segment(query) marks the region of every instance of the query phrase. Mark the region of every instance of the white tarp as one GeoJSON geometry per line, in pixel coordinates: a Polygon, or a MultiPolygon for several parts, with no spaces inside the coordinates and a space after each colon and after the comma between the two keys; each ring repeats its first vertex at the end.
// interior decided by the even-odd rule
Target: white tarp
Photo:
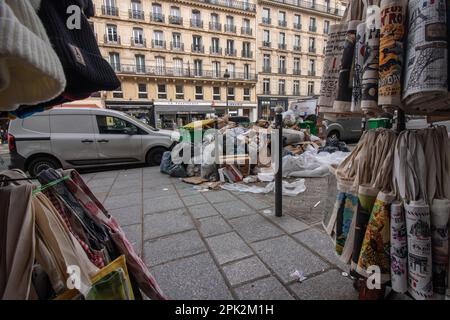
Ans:
{"type": "MultiPolygon", "coordinates": [[[[274,191],[275,183],[271,182],[264,187],[252,186],[237,183],[233,184],[228,183],[221,185],[222,189],[230,191],[234,191],[258,194],[266,194],[274,191]]],[[[283,181],[283,195],[290,196],[295,196],[306,191],[305,181],[304,179],[300,179],[290,183],[286,181],[283,181]]]]}

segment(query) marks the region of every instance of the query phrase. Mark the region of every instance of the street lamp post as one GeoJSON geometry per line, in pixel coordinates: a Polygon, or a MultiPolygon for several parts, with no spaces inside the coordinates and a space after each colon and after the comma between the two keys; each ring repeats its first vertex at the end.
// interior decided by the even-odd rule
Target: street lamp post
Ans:
{"type": "Polygon", "coordinates": [[[229,83],[230,73],[229,73],[228,69],[226,69],[224,75],[225,80],[226,78],[226,115],[229,115],[229,101],[228,97],[229,91],[228,93],[229,87],[229,83]]]}

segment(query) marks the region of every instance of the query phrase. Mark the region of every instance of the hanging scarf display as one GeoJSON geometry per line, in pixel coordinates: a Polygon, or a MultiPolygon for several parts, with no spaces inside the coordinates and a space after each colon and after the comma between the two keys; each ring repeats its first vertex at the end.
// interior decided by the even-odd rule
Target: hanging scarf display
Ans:
{"type": "Polygon", "coordinates": [[[392,290],[399,293],[404,293],[408,291],[407,274],[407,256],[408,252],[407,243],[407,236],[405,215],[402,202],[397,201],[392,204],[390,214],[390,225],[391,229],[390,236],[390,247],[391,269],[391,280],[392,290]]]}
{"type": "Polygon", "coordinates": [[[448,109],[447,101],[448,95],[447,70],[447,33],[445,0],[426,1],[418,0],[410,0],[408,8],[408,33],[406,49],[406,68],[403,91],[404,107],[405,111],[423,110],[429,112],[443,108],[444,106],[448,109]]]}
{"type": "Polygon", "coordinates": [[[362,77],[362,95],[361,108],[364,113],[370,115],[374,115],[378,114],[380,110],[378,106],[378,85],[379,77],[378,73],[379,69],[379,57],[380,35],[380,26],[381,22],[380,17],[380,7],[377,5],[371,5],[367,7],[366,22],[366,44],[363,68],[362,77]]]}
{"type": "Polygon", "coordinates": [[[351,111],[355,113],[361,112],[362,84],[362,70],[364,62],[366,39],[365,34],[366,30],[366,26],[365,22],[358,25],[356,31],[356,39],[354,57],[353,83],[351,111]]]}
{"type": "Polygon", "coordinates": [[[404,46],[403,42],[406,32],[406,16],[407,0],[382,0],[380,5],[381,13],[380,46],[379,69],[379,77],[378,104],[391,113],[397,107],[401,104],[401,82],[403,66],[403,62],[404,46]]]}
{"type": "Polygon", "coordinates": [[[336,252],[338,255],[342,255],[350,230],[354,215],[356,214],[358,199],[357,197],[350,193],[341,192],[338,196],[337,202],[341,204],[340,205],[339,210],[337,214],[336,229],[336,252]]]}

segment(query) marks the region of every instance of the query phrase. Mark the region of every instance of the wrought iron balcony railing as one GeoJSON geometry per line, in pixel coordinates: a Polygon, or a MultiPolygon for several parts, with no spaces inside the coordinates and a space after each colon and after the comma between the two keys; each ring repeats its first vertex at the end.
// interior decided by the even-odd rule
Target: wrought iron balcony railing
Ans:
{"type": "Polygon", "coordinates": [[[166,41],[162,40],[152,40],[152,48],[155,49],[166,49],[166,41]]]}
{"type": "Polygon", "coordinates": [[[222,31],[222,24],[213,22],[209,22],[209,29],[215,31],[222,31]]]}
{"type": "Polygon", "coordinates": [[[142,38],[138,38],[132,37],[131,40],[131,46],[136,47],[141,47],[145,48],[147,46],[146,43],[146,39],[142,38]]]}
{"type": "Polygon", "coordinates": [[[165,21],[165,15],[161,13],[150,13],[150,21],[153,22],[164,23],[165,21]]]}
{"type": "Polygon", "coordinates": [[[104,43],[109,44],[113,44],[120,45],[121,43],[121,37],[117,35],[115,36],[105,34],[104,37],[104,43]]]}
{"type": "Polygon", "coordinates": [[[203,21],[198,19],[191,19],[190,22],[191,27],[199,28],[203,28],[203,21]]]}
{"type": "Polygon", "coordinates": [[[114,6],[106,6],[104,5],[101,7],[102,11],[102,15],[115,16],[119,16],[119,8],[114,6]]]}
{"type": "Polygon", "coordinates": [[[241,27],[241,34],[246,35],[252,36],[253,35],[253,31],[252,28],[246,27],[241,27]]]}
{"type": "Polygon", "coordinates": [[[169,23],[171,24],[182,25],[183,23],[183,18],[179,16],[170,15],[169,18],[169,23]]]}
{"type": "Polygon", "coordinates": [[[140,10],[135,10],[129,9],[129,18],[132,19],[141,20],[145,20],[145,15],[144,11],[140,10]]]}
{"type": "Polygon", "coordinates": [[[237,28],[236,27],[235,25],[231,25],[225,24],[224,27],[224,31],[227,32],[232,33],[236,33],[237,28]]]}
{"type": "Polygon", "coordinates": [[[178,42],[170,42],[170,49],[174,51],[184,51],[184,43],[178,42]]]}

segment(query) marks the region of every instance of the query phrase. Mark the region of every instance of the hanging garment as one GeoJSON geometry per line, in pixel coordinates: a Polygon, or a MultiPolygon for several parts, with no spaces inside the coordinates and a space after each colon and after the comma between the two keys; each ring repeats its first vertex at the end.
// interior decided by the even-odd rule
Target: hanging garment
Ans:
{"type": "MultiPolygon", "coordinates": [[[[120,86],[120,82],[111,66],[102,56],[98,47],[95,35],[89,23],[88,19],[95,14],[93,5],[91,0],[61,0],[57,1],[47,0],[41,0],[37,12],[46,30],[52,44],[62,64],[67,81],[67,84],[62,95],[41,105],[45,107],[57,105],[64,103],[89,97],[92,93],[104,90],[114,90],[120,86]],[[70,16],[67,12],[72,12],[68,8],[73,8],[73,6],[80,8],[80,26],[71,26],[69,29],[70,16]]],[[[30,106],[21,106],[21,112],[30,112],[30,106]]]]}
{"type": "Polygon", "coordinates": [[[356,31],[356,39],[354,56],[353,75],[352,101],[351,106],[351,112],[357,113],[361,112],[362,86],[362,69],[364,64],[364,60],[366,43],[366,38],[365,34],[366,30],[366,26],[365,22],[358,25],[356,31]]]}
{"type": "Polygon", "coordinates": [[[116,220],[107,213],[107,211],[87,186],[79,174],[73,170],[64,171],[63,175],[70,175],[71,179],[66,182],[70,190],[89,212],[90,216],[100,223],[109,228],[113,240],[119,252],[125,255],[129,272],[137,282],[139,287],[150,299],[161,300],[165,300],[166,298],[155,280],[142,260],[137,254],[116,220]]]}
{"type": "Polygon", "coordinates": [[[391,226],[390,239],[391,277],[391,284],[394,291],[402,294],[407,292],[408,288],[407,277],[408,273],[407,268],[407,258],[408,252],[406,223],[403,205],[401,202],[397,201],[391,205],[390,228],[391,226]]]}
{"type": "Polygon", "coordinates": [[[347,30],[344,41],[343,46],[344,46],[341,60],[338,67],[339,72],[337,86],[337,92],[335,101],[333,103],[333,112],[347,113],[351,111],[352,93],[352,80],[351,78],[352,74],[351,70],[353,65],[353,60],[355,51],[356,35],[356,30],[361,21],[357,20],[353,20],[348,23],[347,30]]]}
{"type": "Polygon", "coordinates": [[[449,109],[448,98],[447,68],[448,58],[448,51],[446,17],[446,0],[425,1],[417,0],[410,0],[408,7],[408,33],[406,51],[406,61],[405,65],[406,69],[403,90],[403,94],[404,104],[402,108],[406,111],[422,110],[428,113],[444,108],[449,109]]]}
{"type": "Polygon", "coordinates": [[[382,0],[381,3],[380,54],[379,61],[379,79],[378,102],[381,107],[386,111],[393,114],[394,108],[400,107],[401,101],[401,91],[403,66],[404,44],[404,40],[406,33],[406,17],[407,0],[382,0]]]}
{"type": "Polygon", "coordinates": [[[0,188],[0,220],[3,231],[0,235],[0,296],[1,300],[25,300],[29,299],[33,263],[35,258],[35,218],[32,206],[32,185],[22,185],[20,186],[9,186],[0,188]]]}
{"type": "Polygon", "coordinates": [[[15,110],[22,104],[38,104],[53,99],[65,89],[66,81],[62,65],[51,44],[44,27],[31,4],[37,2],[26,0],[5,0],[0,2],[0,111],[7,111],[15,110]]]}
{"type": "Polygon", "coordinates": [[[390,279],[390,271],[391,267],[390,260],[390,208],[395,196],[381,191],[378,194],[372,210],[359,256],[358,264],[356,270],[359,274],[365,277],[369,277],[372,273],[368,270],[373,266],[377,266],[380,270],[381,283],[387,283],[390,279]]]}
{"type": "Polygon", "coordinates": [[[361,108],[364,113],[370,116],[374,116],[381,112],[378,104],[379,58],[380,34],[381,21],[380,16],[380,7],[377,5],[369,5],[367,9],[366,20],[366,43],[364,61],[362,75],[362,95],[361,108]]]}

